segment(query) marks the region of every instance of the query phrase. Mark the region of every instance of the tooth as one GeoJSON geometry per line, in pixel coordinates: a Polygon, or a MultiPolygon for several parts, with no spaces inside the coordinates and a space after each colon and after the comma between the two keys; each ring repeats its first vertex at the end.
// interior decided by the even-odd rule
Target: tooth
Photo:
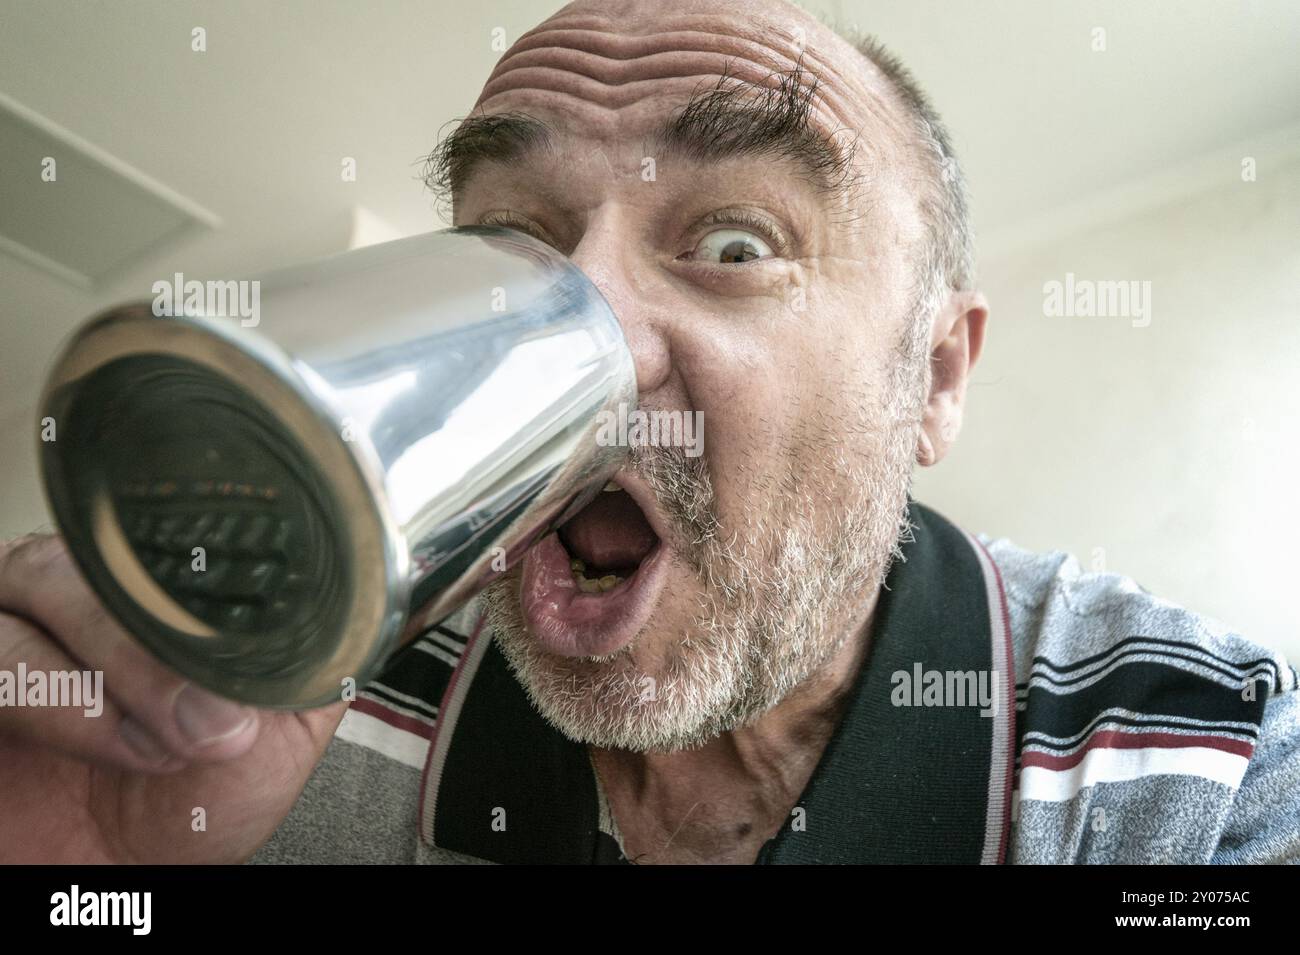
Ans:
{"type": "Polygon", "coordinates": [[[612,590],[622,579],[615,575],[606,575],[598,580],[601,592],[612,590]]]}
{"type": "Polygon", "coordinates": [[[584,577],[579,577],[578,582],[579,589],[585,593],[596,593],[601,592],[600,582],[595,580],[590,580],[584,577]]]}
{"type": "Polygon", "coordinates": [[[610,481],[604,486],[603,491],[606,492],[612,492],[622,490],[615,482],[610,481]]]}
{"type": "Polygon", "coordinates": [[[585,563],[580,559],[575,558],[571,560],[571,570],[580,573],[585,570],[585,563]]]}

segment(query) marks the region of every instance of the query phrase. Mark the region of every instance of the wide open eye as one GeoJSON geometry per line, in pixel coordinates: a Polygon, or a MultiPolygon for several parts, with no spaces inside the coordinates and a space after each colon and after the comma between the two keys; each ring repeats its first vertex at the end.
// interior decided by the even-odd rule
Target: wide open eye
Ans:
{"type": "Polygon", "coordinates": [[[690,259],[721,264],[739,264],[771,256],[775,253],[764,240],[748,230],[729,228],[714,231],[703,237],[690,254],[690,259]]]}

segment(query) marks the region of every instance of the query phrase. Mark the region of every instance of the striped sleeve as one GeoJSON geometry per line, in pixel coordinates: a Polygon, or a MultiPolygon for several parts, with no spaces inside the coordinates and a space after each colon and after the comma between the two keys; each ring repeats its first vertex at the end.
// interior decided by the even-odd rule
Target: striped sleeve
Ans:
{"type": "Polygon", "coordinates": [[[1035,554],[997,540],[989,545],[1007,583],[1017,663],[1017,809],[1014,861],[1032,863],[1175,863],[1300,861],[1300,723],[1296,672],[1280,654],[1256,645],[1223,624],[1151,594],[1127,577],[1101,571],[1085,572],[1067,553],[1035,554]]]}

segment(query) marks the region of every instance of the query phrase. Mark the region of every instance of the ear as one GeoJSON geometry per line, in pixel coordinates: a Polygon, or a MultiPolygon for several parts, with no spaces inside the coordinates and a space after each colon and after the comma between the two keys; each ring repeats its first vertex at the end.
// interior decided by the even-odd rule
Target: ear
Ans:
{"type": "Polygon", "coordinates": [[[917,462],[923,466],[931,466],[944,458],[960,432],[966,389],[970,373],[981,353],[988,314],[988,306],[983,294],[975,290],[952,291],[932,324],[930,361],[932,378],[916,454],[917,462]]]}

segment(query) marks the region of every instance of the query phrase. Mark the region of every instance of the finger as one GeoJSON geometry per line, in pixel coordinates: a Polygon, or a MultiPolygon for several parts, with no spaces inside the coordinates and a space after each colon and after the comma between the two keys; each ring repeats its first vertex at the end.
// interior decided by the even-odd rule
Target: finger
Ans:
{"type": "Polygon", "coordinates": [[[133,720],[125,725],[128,735],[140,728],[178,758],[188,761],[221,761],[243,755],[256,743],[260,715],[255,709],[224,699],[190,682],[156,660],[113,619],[84,580],[61,539],[53,537],[31,537],[13,543],[0,552],[0,608],[24,617],[51,636],[66,654],[92,670],[102,671],[109,694],[133,720]]]}
{"type": "Polygon", "coordinates": [[[0,678],[9,681],[6,705],[0,707],[0,735],[16,742],[89,761],[139,772],[167,772],[185,765],[120,708],[105,692],[102,678],[83,685],[78,705],[53,705],[50,693],[35,696],[30,680],[17,681],[19,672],[48,679],[51,673],[71,673],[80,681],[79,665],[39,628],[17,617],[0,614],[0,678]]]}

